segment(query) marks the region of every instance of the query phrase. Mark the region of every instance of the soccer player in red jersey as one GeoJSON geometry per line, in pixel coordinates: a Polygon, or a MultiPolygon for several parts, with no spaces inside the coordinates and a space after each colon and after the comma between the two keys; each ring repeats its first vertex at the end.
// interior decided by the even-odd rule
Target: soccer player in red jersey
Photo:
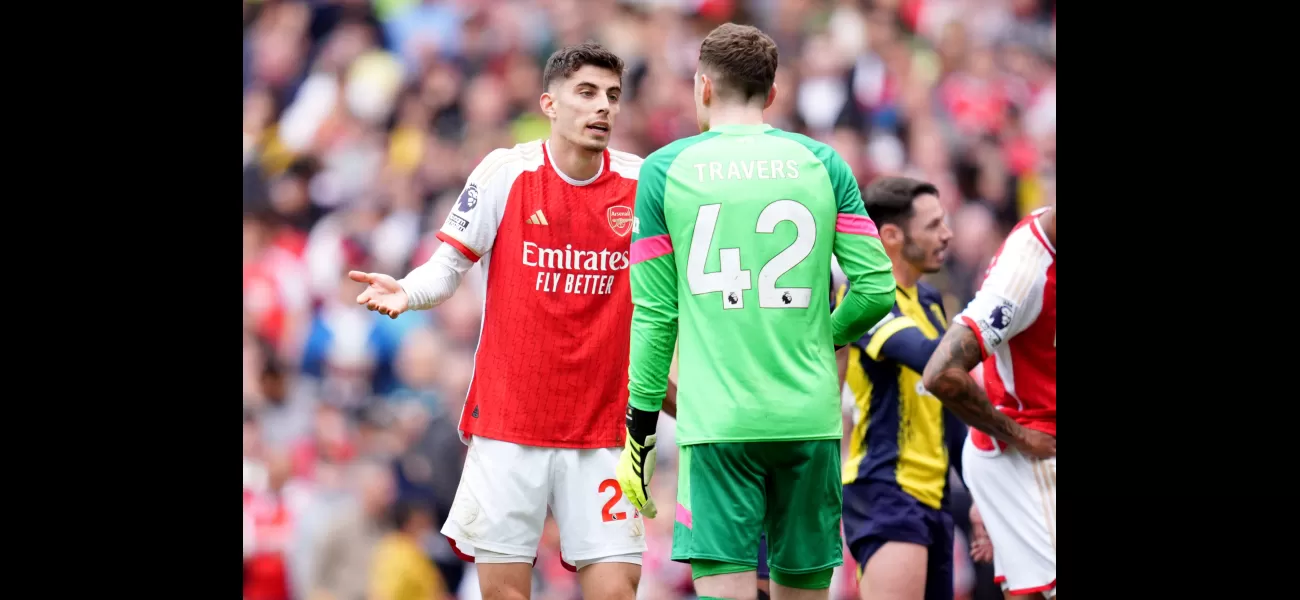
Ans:
{"type": "Polygon", "coordinates": [[[487,277],[483,322],[472,380],[458,428],[470,448],[451,514],[441,530],[462,558],[476,562],[484,599],[528,599],[532,569],[549,504],[561,535],[561,557],[566,567],[576,571],[585,598],[632,600],[640,577],[641,554],[646,550],[643,520],[621,492],[614,472],[624,440],[632,304],[628,276],[634,201],[642,158],[606,148],[620,105],[623,61],[594,42],[563,48],[548,58],[539,105],[552,124],[549,139],[494,150],[475,168],[437,237],[443,242],[430,259],[399,282],[383,274],[352,272],[351,279],[369,284],[357,302],[393,318],[407,310],[432,308],[451,296],[470,265],[480,261],[487,277]]]}
{"type": "Polygon", "coordinates": [[[923,385],[971,428],[963,453],[964,476],[992,544],[995,575],[1009,595],[1041,594],[1048,598],[1056,598],[1056,211],[1052,207],[1036,210],[1014,227],[993,260],[981,289],[949,329],[924,369],[923,385]],[[970,372],[977,365],[982,365],[982,382],[976,381],[970,372]]]}

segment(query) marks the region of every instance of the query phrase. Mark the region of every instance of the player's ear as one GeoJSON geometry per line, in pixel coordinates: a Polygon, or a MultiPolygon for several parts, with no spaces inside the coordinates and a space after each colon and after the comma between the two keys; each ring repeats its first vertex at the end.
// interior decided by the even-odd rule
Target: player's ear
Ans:
{"type": "Polygon", "coordinates": [[[764,106],[763,105],[764,110],[768,109],[773,103],[776,97],[777,93],[777,86],[774,82],[767,95],[764,106]]]}
{"type": "Polygon", "coordinates": [[[553,96],[549,92],[545,92],[541,94],[539,101],[539,105],[543,113],[550,118],[556,118],[553,96]]]}
{"type": "Polygon", "coordinates": [[[707,107],[711,104],[713,88],[712,80],[705,74],[701,72],[699,76],[702,82],[701,89],[701,101],[703,105],[707,107]]]}
{"type": "Polygon", "coordinates": [[[887,223],[879,228],[880,238],[883,244],[895,247],[899,247],[903,244],[904,238],[904,233],[898,225],[891,223],[887,223]]]}

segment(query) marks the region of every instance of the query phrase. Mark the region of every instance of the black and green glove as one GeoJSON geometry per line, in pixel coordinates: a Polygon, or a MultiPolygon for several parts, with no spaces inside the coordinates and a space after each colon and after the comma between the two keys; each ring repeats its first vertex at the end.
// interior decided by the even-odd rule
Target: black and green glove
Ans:
{"type": "Polygon", "coordinates": [[[623,492],[636,509],[649,518],[654,518],[658,512],[648,490],[654,470],[656,457],[656,431],[659,411],[645,411],[637,409],[629,404],[626,417],[627,437],[623,451],[616,468],[616,477],[623,492]]]}

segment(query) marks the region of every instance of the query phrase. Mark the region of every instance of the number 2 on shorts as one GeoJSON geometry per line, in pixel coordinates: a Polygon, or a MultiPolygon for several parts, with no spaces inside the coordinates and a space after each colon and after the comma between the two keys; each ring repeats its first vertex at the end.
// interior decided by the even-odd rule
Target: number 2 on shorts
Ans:
{"type": "MultiPolygon", "coordinates": [[[[801,203],[791,200],[777,200],[766,207],[759,215],[755,229],[757,233],[773,233],[780,222],[791,221],[796,227],[796,238],[790,245],[767,262],[759,272],[758,280],[759,308],[807,308],[810,303],[812,289],[807,287],[778,288],[775,284],[779,278],[805,260],[813,250],[816,237],[816,225],[811,211],[801,203]]],[[[724,309],[744,309],[744,291],[752,288],[751,271],[741,269],[740,248],[720,248],[720,271],[709,273],[704,271],[722,204],[712,204],[699,207],[688,259],[687,280],[692,295],[721,292],[724,309]]]]}
{"type": "Polygon", "coordinates": [[[602,522],[609,522],[623,520],[627,518],[627,513],[622,511],[615,513],[610,512],[613,508],[623,496],[622,490],[615,479],[606,479],[600,483],[599,489],[599,493],[603,494],[608,490],[612,488],[614,492],[613,496],[603,505],[602,512],[602,522]]]}

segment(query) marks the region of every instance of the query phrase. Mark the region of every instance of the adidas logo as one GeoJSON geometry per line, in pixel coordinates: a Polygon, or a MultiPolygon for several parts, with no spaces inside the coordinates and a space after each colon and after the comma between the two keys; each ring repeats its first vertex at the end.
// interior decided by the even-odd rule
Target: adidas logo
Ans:
{"type": "Polygon", "coordinates": [[[546,219],[542,211],[539,210],[529,217],[528,222],[535,224],[544,225],[544,226],[549,224],[546,219]]]}
{"type": "Polygon", "coordinates": [[[480,407],[476,406],[472,413],[471,417],[474,418],[479,418],[479,408],[480,407]]]}

